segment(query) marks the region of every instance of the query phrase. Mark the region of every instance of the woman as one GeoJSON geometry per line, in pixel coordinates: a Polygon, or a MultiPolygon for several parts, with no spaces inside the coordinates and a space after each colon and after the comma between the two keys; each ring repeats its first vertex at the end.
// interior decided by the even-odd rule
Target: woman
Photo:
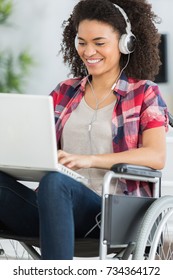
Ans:
{"type": "MultiPolygon", "coordinates": [[[[54,102],[58,150],[58,159],[60,163],[84,175],[88,181],[86,185],[62,174],[54,172],[45,176],[41,181],[37,193],[23,187],[12,178],[4,174],[0,175],[0,221],[18,234],[37,236],[40,232],[42,259],[72,259],[74,254],[74,238],[79,237],[99,237],[99,216],[101,209],[101,196],[102,180],[105,173],[114,164],[123,162],[131,164],[143,165],[157,169],[163,169],[165,161],[165,131],[167,127],[167,109],[156,84],[152,82],[159,69],[160,61],[158,51],[159,35],[155,26],[156,17],[152,11],[151,6],[144,0],[117,0],[113,1],[105,0],[82,0],[76,5],[70,17],[64,24],[63,40],[61,50],[63,54],[64,62],[68,64],[74,78],[61,82],[51,94],[54,102]],[[17,222],[12,215],[19,217],[17,222]],[[6,212],[2,211],[6,207],[6,212]]],[[[143,196],[151,196],[151,191],[147,183],[131,182],[120,181],[118,185],[117,191],[123,194],[143,196]]],[[[111,190],[115,192],[115,184],[111,190]]]]}

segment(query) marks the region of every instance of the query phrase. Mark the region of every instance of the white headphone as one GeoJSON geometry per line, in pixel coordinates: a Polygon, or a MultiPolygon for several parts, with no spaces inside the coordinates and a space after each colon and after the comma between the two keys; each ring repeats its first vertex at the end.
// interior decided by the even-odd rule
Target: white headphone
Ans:
{"type": "MultiPolygon", "coordinates": [[[[119,48],[120,52],[124,54],[128,54],[132,53],[135,49],[135,43],[136,39],[135,35],[131,32],[131,24],[128,18],[126,13],[125,12],[121,7],[116,4],[112,3],[120,12],[124,18],[124,19],[126,23],[126,33],[121,35],[119,42],[119,48]]],[[[75,47],[77,50],[78,46],[78,39],[76,34],[75,41],[75,47]]]]}
{"type": "Polygon", "coordinates": [[[128,54],[132,53],[135,49],[135,43],[136,39],[135,35],[131,32],[131,24],[129,19],[127,15],[123,9],[119,6],[118,5],[113,3],[113,4],[120,12],[124,18],[124,19],[126,23],[126,33],[121,35],[119,42],[119,46],[120,52],[124,54],[128,54]]]}

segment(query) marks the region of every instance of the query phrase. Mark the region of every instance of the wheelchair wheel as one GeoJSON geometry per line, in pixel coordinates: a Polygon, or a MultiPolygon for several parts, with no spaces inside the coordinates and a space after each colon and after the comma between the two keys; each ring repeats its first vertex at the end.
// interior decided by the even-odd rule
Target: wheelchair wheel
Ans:
{"type": "Polygon", "coordinates": [[[137,237],[136,246],[132,257],[134,261],[135,260],[173,260],[173,196],[166,196],[158,198],[156,201],[155,200],[152,204],[148,209],[144,217],[143,222],[137,237]]]}
{"type": "Polygon", "coordinates": [[[32,259],[28,253],[18,241],[12,240],[11,239],[7,240],[1,239],[0,242],[0,260],[4,259],[7,260],[19,260],[28,259],[26,260],[32,259]]]}
{"type": "Polygon", "coordinates": [[[27,260],[40,259],[40,249],[36,247],[32,246],[29,246],[22,242],[17,241],[12,239],[0,239],[0,260],[27,260]]]}

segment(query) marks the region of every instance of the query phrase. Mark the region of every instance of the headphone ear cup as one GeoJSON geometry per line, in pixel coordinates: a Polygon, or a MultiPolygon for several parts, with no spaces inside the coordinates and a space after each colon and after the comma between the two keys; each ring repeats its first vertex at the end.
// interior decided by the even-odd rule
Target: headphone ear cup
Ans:
{"type": "Polygon", "coordinates": [[[135,44],[136,38],[133,33],[131,33],[131,32],[127,34],[123,34],[120,39],[119,42],[119,48],[120,52],[124,54],[128,54],[132,53],[135,49],[135,44]]]}
{"type": "Polygon", "coordinates": [[[76,34],[75,38],[74,43],[76,50],[78,50],[78,38],[76,34]]]}

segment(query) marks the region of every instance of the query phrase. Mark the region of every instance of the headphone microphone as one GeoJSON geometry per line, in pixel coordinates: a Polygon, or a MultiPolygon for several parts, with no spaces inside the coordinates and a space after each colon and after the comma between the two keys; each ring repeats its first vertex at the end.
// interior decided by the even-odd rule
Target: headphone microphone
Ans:
{"type": "MultiPolygon", "coordinates": [[[[119,6],[116,4],[112,3],[119,11],[122,15],[126,23],[126,33],[121,35],[120,39],[119,40],[119,49],[122,54],[129,54],[133,52],[134,52],[135,48],[136,36],[132,33],[131,28],[131,24],[129,19],[127,15],[123,9],[119,6]]],[[[76,34],[75,41],[75,47],[77,51],[78,45],[78,38],[76,34]]]]}

